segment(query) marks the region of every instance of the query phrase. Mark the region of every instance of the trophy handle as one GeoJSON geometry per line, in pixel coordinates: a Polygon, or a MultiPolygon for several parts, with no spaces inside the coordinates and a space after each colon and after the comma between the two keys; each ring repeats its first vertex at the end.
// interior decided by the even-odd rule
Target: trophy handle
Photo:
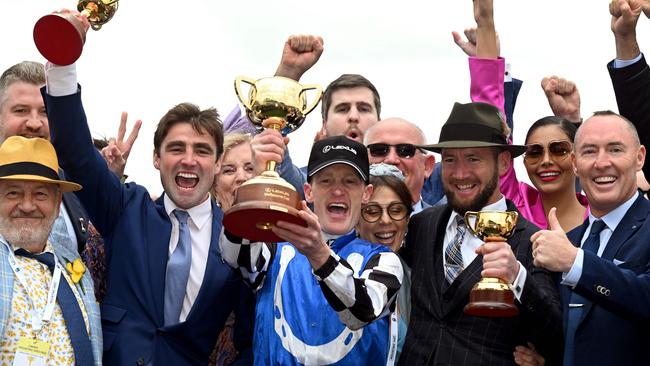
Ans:
{"type": "Polygon", "coordinates": [[[464,216],[465,221],[466,225],[470,230],[474,236],[478,237],[477,231],[471,223],[470,218],[474,218],[473,223],[474,221],[474,225],[478,219],[478,212],[474,211],[467,211],[464,216]]]}
{"type": "Polygon", "coordinates": [[[256,91],[256,80],[250,78],[245,76],[238,76],[235,80],[234,85],[237,97],[240,101],[245,107],[249,111],[253,109],[251,103],[249,99],[244,97],[244,95],[241,89],[241,83],[243,82],[249,84],[256,91]]]}
{"type": "Polygon", "coordinates": [[[322,89],[319,85],[311,84],[309,85],[303,85],[301,90],[299,94],[303,94],[305,92],[309,90],[315,90],[316,95],[310,105],[302,111],[303,115],[307,115],[308,114],[317,106],[320,101],[322,94],[322,89]]]}

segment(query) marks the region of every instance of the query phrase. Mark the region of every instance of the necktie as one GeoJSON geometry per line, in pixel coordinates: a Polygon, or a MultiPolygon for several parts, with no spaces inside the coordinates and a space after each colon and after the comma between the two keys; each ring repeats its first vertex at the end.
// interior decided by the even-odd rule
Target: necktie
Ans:
{"type": "MultiPolygon", "coordinates": [[[[94,360],[91,342],[88,334],[86,328],[81,310],[74,294],[67,281],[63,277],[59,283],[57,295],[57,302],[60,306],[67,330],[73,347],[75,358],[75,364],[78,366],[87,366],[94,365],[94,360]]],[[[39,254],[33,254],[21,248],[16,250],[15,254],[25,257],[35,259],[44,264],[49,268],[51,273],[54,269],[55,261],[53,253],[46,252],[39,254]]]]}
{"type": "Polygon", "coordinates": [[[460,216],[456,216],[457,231],[452,243],[449,244],[445,249],[445,278],[450,285],[454,280],[462,271],[464,267],[463,259],[461,249],[461,245],[463,241],[464,235],[467,229],[464,219],[460,216]]]}
{"type": "MultiPolygon", "coordinates": [[[[574,366],[574,343],[576,330],[582,318],[583,312],[583,305],[588,301],[584,297],[573,291],[572,290],[569,302],[567,326],[565,341],[564,366],[574,366]]],[[[600,243],[600,233],[606,226],[602,220],[596,220],[593,223],[589,234],[582,247],[584,251],[597,254],[600,243]]]]}
{"type": "Polygon", "coordinates": [[[189,214],[185,211],[175,209],[173,213],[179,221],[179,237],[177,246],[168,261],[166,269],[165,294],[164,297],[164,321],[166,325],[178,323],[185,295],[191,264],[191,240],[189,228],[187,222],[189,214]]]}
{"type": "Polygon", "coordinates": [[[60,215],[56,218],[51,231],[49,237],[50,242],[66,247],[70,250],[77,251],[76,237],[74,243],[71,238],[68,231],[65,219],[63,215],[63,210],[60,210],[60,215]]]}

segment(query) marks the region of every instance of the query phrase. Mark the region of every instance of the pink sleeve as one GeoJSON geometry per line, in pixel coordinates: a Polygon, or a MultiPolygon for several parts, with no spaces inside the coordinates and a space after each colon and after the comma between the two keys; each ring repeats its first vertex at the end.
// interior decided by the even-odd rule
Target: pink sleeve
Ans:
{"type": "Polygon", "coordinates": [[[470,92],[472,102],[481,102],[490,104],[495,106],[499,109],[503,116],[505,116],[504,107],[504,84],[505,62],[504,58],[492,59],[469,57],[469,64],[471,81],[470,92]]]}
{"type": "MultiPolygon", "coordinates": [[[[500,111],[505,119],[504,102],[505,102],[504,89],[505,59],[501,57],[493,59],[470,57],[469,62],[471,84],[470,89],[470,94],[472,102],[481,102],[490,104],[496,106],[500,111]]],[[[514,169],[514,158],[507,172],[500,177],[500,190],[503,195],[514,203],[517,207],[521,207],[524,201],[520,189],[520,185],[514,169]]]]}

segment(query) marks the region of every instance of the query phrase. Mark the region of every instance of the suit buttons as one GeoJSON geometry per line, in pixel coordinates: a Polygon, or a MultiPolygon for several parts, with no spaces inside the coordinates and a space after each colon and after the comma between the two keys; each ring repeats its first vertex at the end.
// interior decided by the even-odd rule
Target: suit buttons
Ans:
{"type": "Polygon", "coordinates": [[[604,296],[609,296],[611,292],[610,289],[607,288],[601,285],[595,285],[594,288],[596,292],[597,293],[604,296]]]}

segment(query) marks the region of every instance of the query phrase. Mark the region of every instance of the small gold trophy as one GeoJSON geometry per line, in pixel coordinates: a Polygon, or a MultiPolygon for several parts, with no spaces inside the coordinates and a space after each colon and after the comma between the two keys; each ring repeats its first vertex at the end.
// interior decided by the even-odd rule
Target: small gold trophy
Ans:
{"type": "MultiPolygon", "coordinates": [[[[280,177],[276,170],[276,161],[268,161],[265,170],[261,175],[247,181],[238,188],[234,204],[224,215],[223,224],[228,231],[238,236],[252,241],[275,242],[282,241],[270,229],[280,220],[306,226],[306,223],[297,215],[300,208],[300,197],[293,186],[280,177]]],[[[273,129],[278,131],[284,136],[300,127],[309,113],[317,106],[322,94],[321,86],[314,85],[303,85],[291,79],[283,77],[269,77],[256,80],[240,76],[235,79],[235,90],[239,99],[244,106],[249,119],[259,129],[273,129]],[[244,97],[241,87],[242,82],[251,85],[248,98],[244,97]],[[308,105],[306,94],[310,90],[315,90],[313,100],[308,105]]]]}
{"type": "MultiPolygon", "coordinates": [[[[68,65],[74,63],[81,55],[86,36],[86,31],[81,21],[71,13],[57,12],[41,17],[34,26],[33,36],[37,49],[47,60],[57,65],[68,65]]],[[[92,29],[98,30],[113,17],[118,8],[118,0],[78,0],[77,10],[88,18],[92,29]]]]}
{"type": "MultiPolygon", "coordinates": [[[[464,313],[474,316],[495,317],[509,317],[518,315],[518,310],[514,303],[514,295],[508,283],[498,278],[488,278],[484,277],[474,285],[470,293],[470,302],[464,308],[464,313]]],[[[518,217],[518,213],[513,211],[469,211],[465,213],[465,221],[473,234],[485,242],[496,241],[503,241],[511,235],[516,225],[518,217]]]]}

